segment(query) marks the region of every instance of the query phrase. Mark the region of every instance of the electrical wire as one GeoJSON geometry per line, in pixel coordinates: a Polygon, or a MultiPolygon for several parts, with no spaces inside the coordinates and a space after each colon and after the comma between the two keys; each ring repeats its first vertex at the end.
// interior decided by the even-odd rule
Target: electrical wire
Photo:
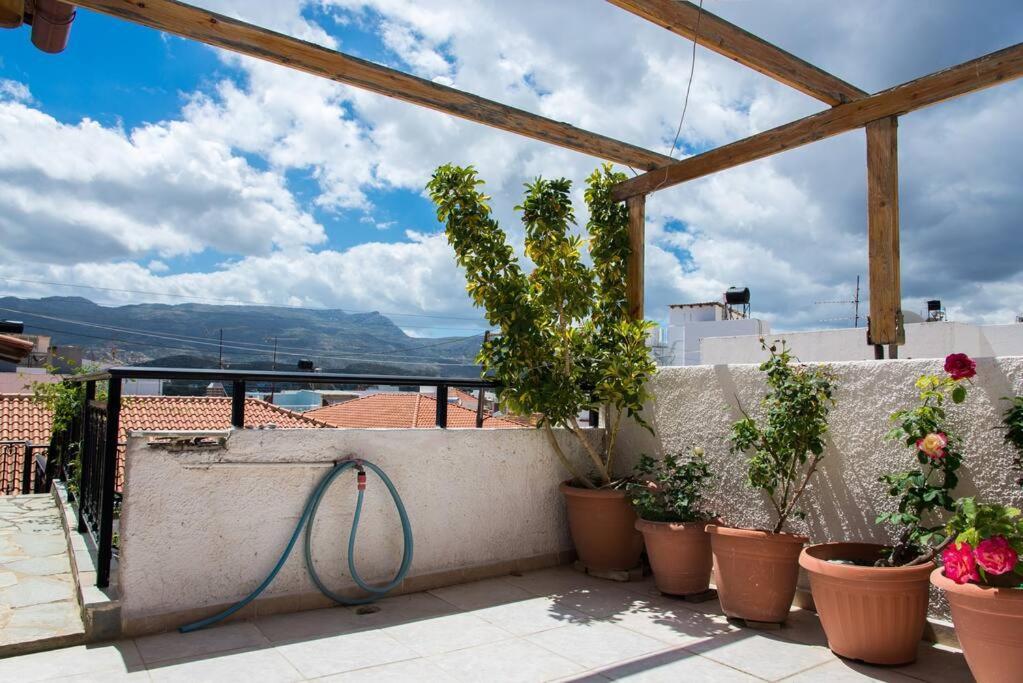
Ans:
{"type": "Polygon", "coordinates": [[[700,0],[696,25],[694,33],[691,61],[691,66],[681,114],[679,122],[673,142],[667,156],[673,159],[673,154],[678,143],[688,105],[695,69],[696,58],[697,38],[699,34],[700,23],[702,18],[703,0],[700,0]]]}

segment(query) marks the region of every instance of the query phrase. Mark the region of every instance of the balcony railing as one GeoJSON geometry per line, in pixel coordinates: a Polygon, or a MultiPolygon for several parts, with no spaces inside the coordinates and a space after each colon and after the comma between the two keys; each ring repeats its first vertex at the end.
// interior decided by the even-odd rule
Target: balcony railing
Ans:
{"type": "MultiPolygon", "coordinates": [[[[231,426],[240,429],[245,425],[246,388],[255,384],[343,385],[417,387],[434,387],[436,391],[435,425],[440,428],[447,428],[449,387],[457,387],[480,390],[479,407],[483,405],[483,391],[499,387],[496,383],[481,379],[295,372],[173,368],[115,367],[100,372],[74,377],[71,381],[85,383],[85,398],[81,417],[72,426],[73,432],[54,435],[46,471],[53,477],[67,481],[73,477],[71,471],[76,452],[80,451],[78,490],[75,495],[79,531],[91,534],[97,549],[97,587],[109,586],[115,512],[120,496],[116,489],[118,468],[119,432],[123,381],[129,379],[156,379],[231,383],[231,426]],[[106,401],[96,399],[98,382],[107,382],[106,401]]],[[[476,427],[482,427],[482,412],[478,409],[476,427]]]]}

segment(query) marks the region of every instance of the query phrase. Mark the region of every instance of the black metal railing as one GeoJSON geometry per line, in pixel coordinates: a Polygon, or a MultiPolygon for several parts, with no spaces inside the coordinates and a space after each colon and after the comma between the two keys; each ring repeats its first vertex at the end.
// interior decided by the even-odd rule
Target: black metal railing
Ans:
{"type": "MultiPolygon", "coordinates": [[[[416,387],[434,387],[436,391],[435,426],[447,428],[449,388],[479,389],[479,405],[483,403],[485,390],[497,388],[497,383],[481,379],[295,372],[173,368],[116,367],[100,372],[74,377],[72,381],[85,383],[85,397],[81,419],[64,435],[55,435],[56,449],[50,452],[56,463],[49,467],[55,477],[71,482],[74,475],[72,463],[78,460],[78,491],[76,497],[79,531],[91,533],[97,548],[97,587],[109,586],[115,511],[120,499],[118,484],[123,453],[123,443],[119,443],[122,384],[125,379],[157,379],[231,383],[231,426],[239,429],[245,426],[245,401],[247,388],[258,384],[341,385],[416,387]],[[96,400],[98,382],[107,382],[106,401],[96,400]]],[[[477,411],[476,427],[483,427],[482,411],[477,411]]]]}
{"type": "Polygon", "coordinates": [[[31,480],[31,468],[26,468],[26,463],[29,458],[28,453],[29,443],[23,440],[0,441],[0,494],[9,495],[20,493],[29,493],[28,485],[31,480]]]}

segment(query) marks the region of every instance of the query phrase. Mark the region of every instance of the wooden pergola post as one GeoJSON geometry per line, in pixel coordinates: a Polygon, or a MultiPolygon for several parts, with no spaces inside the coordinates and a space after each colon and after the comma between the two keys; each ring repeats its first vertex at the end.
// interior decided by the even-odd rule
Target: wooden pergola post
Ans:
{"type": "Polygon", "coordinates": [[[883,345],[889,345],[889,357],[897,357],[897,346],[905,342],[902,321],[900,279],[898,181],[897,140],[898,117],[890,116],[866,124],[867,157],[868,217],[869,303],[868,343],[875,346],[875,356],[883,358],[883,345]]]}
{"type": "Polygon", "coordinates": [[[627,284],[626,291],[629,314],[631,319],[640,320],[644,318],[644,271],[645,249],[645,195],[630,196],[626,201],[629,214],[629,221],[628,230],[629,236],[630,254],[627,266],[627,284]]]}

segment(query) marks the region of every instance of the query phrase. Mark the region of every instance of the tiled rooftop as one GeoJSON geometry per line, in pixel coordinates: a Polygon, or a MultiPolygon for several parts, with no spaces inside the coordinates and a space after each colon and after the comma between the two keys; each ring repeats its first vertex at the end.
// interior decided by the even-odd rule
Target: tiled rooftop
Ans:
{"type": "Polygon", "coordinates": [[[60,680],[247,681],[505,681],[603,681],[614,680],[682,682],[863,681],[965,683],[972,680],[962,654],[954,650],[921,643],[917,663],[900,667],[872,667],[836,657],[828,648],[817,618],[812,612],[792,610],[787,625],[775,632],[740,628],[723,617],[717,601],[690,603],[661,596],[648,581],[623,583],[601,580],[561,567],[383,599],[374,612],[341,607],[261,617],[186,634],[172,632],[113,643],[68,648],[0,660],[0,680],[60,680]]]}
{"type": "MultiPolygon", "coordinates": [[[[434,397],[418,393],[406,392],[384,392],[309,411],[302,414],[337,427],[352,428],[430,428],[435,426],[436,401],[434,397]]],[[[451,403],[448,407],[448,426],[452,428],[474,428],[476,423],[476,412],[451,403]]],[[[485,416],[483,428],[520,428],[519,424],[492,416],[485,416]]]]}
{"type": "MultiPolygon", "coordinates": [[[[151,430],[184,431],[196,430],[203,431],[228,429],[231,425],[231,399],[222,397],[161,396],[125,396],[122,402],[120,425],[121,440],[126,439],[128,431],[151,430]]],[[[0,440],[26,440],[39,444],[49,443],[52,416],[47,408],[27,394],[0,395],[0,440]]],[[[260,427],[272,424],[280,428],[324,428],[330,425],[257,399],[246,398],[245,427],[260,427]]]]}

